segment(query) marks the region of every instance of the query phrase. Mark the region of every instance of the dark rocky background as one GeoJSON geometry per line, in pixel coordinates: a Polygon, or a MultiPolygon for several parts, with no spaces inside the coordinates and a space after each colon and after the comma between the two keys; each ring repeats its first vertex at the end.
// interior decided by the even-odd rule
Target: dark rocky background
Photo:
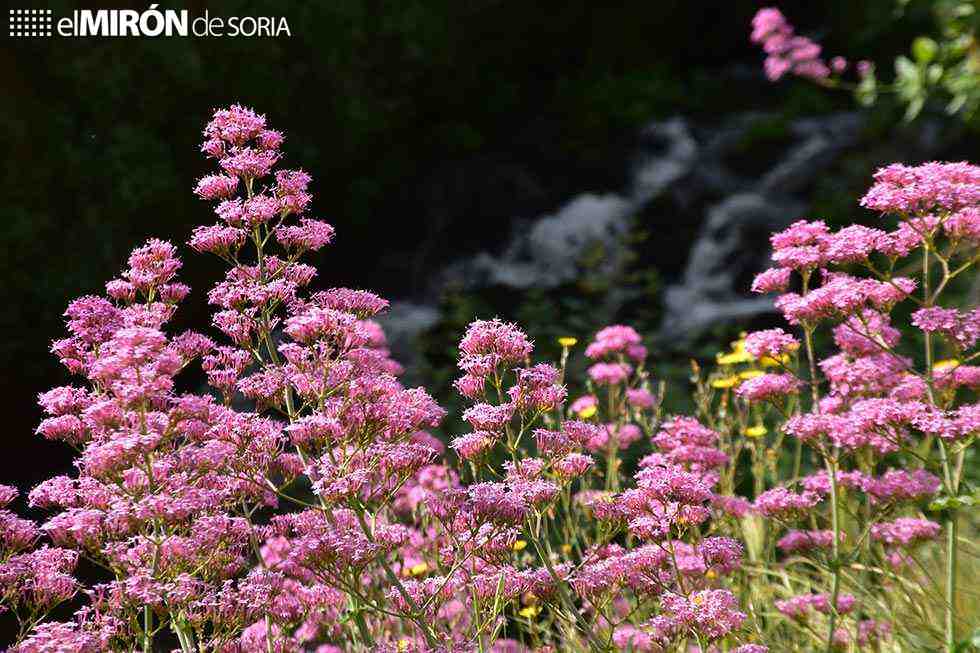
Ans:
{"type": "MultiPolygon", "coordinates": [[[[687,358],[709,355],[740,329],[769,320],[767,304],[744,294],[752,274],[765,265],[768,232],[804,215],[836,223],[876,220],[855,204],[874,170],[885,162],[977,158],[978,128],[929,109],[912,125],[901,124],[902,108],[885,100],[872,110],[857,111],[848,95],[828,93],[799,80],[770,85],[762,76],[761,55],[746,37],[757,2],[634,1],[615,3],[483,0],[340,0],[288,3],[270,1],[206,3],[213,15],[287,16],[293,37],[274,39],[7,39],[0,50],[0,152],[2,156],[0,353],[6,439],[0,479],[28,488],[69,465],[70,451],[32,435],[39,418],[34,395],[68,380],[46,348],[62,330],[60,314],[71,297],[95,292],[122,267],[129,249],[152,236],[185,242],[193,226],[214,219],[190,189],[209,166],[198,153],[199,132],[213,108],[237,101],[253,106],[287,134],[287,162],[314,174],[315,212],[338,227],[337,243],[319,255],[320,284],[370,288],[395,301],[387,326],[410,381],[427,385],[448,404],[455,344],[470,319],[497,315],[522,322],[548,356],[558,334],[581,337],[612,320],[632,323],[649,336],[658,374],[682,384],[687,358]]],[[[932,29],[928,2],[913,2],[896,22],[894,0],[783,2],[780,6],[801,32],[821,40],[829,53],[873,60],[884,71],[914,37],[932,29]]],[[[196,291],[180,313],[178,326],[208,328],[204,292],[221,269],[215,260],[188,252],[183,277],[196,291]]],[[[52,1],[44,6],[65,15],[72,3],[52,1]]],[[[192,1],[180,7],[200,14],[205,4],[192,1]]]]}

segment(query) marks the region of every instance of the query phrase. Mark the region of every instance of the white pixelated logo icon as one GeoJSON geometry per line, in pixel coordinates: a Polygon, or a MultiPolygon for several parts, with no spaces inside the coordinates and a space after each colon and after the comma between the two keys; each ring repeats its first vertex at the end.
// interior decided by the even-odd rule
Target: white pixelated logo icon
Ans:
{"type": "Polygon", "coordinates": [[[52,9],[9,9],[9,36],[14,37],[43,37],[52,36],[53,31],[52,26],[52,9]]]}

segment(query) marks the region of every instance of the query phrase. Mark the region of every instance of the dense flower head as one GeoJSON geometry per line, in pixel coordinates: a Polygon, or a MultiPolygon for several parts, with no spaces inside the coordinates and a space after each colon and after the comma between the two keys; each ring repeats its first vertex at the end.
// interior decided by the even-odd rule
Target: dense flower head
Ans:
{"type": "Polygon", "coordinates": [[[276,238],[287,250],[298,251],[317,251],[332,242],[335,231],[333,227],[324,221],[302,218],[296,226],[280,226],[275,230],[276,238]]]}
{"type": "Polygon", "coordinates": [[[633,369],[629,364],[623,363],[604,363],[600,362],[593,365],[588,369],[588,374],[591,380],[598,385],[613,385],[624,383],[632,373],[633,369]]]}
{"type": "Polygon", "coordinates": [[[920,309],[914,312],[911,318],[912,324],[927,333],[938,333],[942,335],[955,347],[959,350],[965,350],[974,346],[980,338],[980,308],[964,313],[952,308],[929,307],[920,309]]]}
{"type": "Polygon", "coordinates": [[[819,45],[805,37],[795,35],[793,28],[777,8],[761,8],[752,19],[751,41],[761,44],[767,55],[765,63],[765,72],[770,81],[776,81],[789,72],[799,76],[816,79],[822,79],[830,76],[831,70],[820,57],[821,49],[819,45]]]}
{"type": "Polygon", "coordinates": [[[750,402],[782,400],[788,395],[797,393],[802,385],[802,381],[790,374],[774,374],[770,373],[748,379],[739,385],[735,390],[736,394],[750,402]]]}
{"type": "Polygon", "coordinates": [[[765,357],[776,359],[787,353],[792,352],[799,348],[799,341],[793,336],[778,328],[774,328],[750,333],[745,337],[745,350],[757,359],[765,357]]]}
{"type": "Polygon", "coordinates": [[[632,327],[621,325],[612,325],[599,330],[596,334],[593,341],[587,347],[585,353],[588,358],[596,360],[619,354],[640,362],[646,357],[646,350],[642,345],[642,338],[632,327]]]}
{"type": "Polygon", "coordinates": [[[790,268],[782,267],[770,268],[758,274],[754,279],[751,288],[752,292],[759,293],[785,292],[788,288],[792,271],[790,268]]]}
{"type": "Polygon", "coordinates": [[[266,118],[253,110],[240,105],[234,105],[228,108],[216,110],[204,130],[205,137],[211,139],[219,139],[231,145],[241,145],[259,136],[266,127],[266,118]]]}
{"type": "Polygon", "coordinates": [[[498,442],[498,436],[493,433],[486,431],[476,431],[471,433],[460,436],[452,440],[451,446],[458,454],[463,459],[468,460],[482,455],[491,449],[498,442]]]}
{"type": "MultiPolygon", "coordinates": [[[[774,605],[778,611],[789,618],[799,620],[805,620],[811,610],[827,614],[830,610],[831,599],[827,594],[806,594],[797,596],[784,600],[777,600],[774,605]]],[[[839,594],[837,598],[835,609],[838,614],[846,614],[852,610],[857,602],[855,596],[848,594],[839,594]]]]}
{"type": "Polygon", "coordinates": [[[976,206],[968,206],[954,213],[943,222],[943,229],[950,239],[970,241],[974,243],[980,243],[980,207],[976,206]]]}
{"type": "Polygon", "coordinates": [[[888,311],[897,303],[907,298],[916,289],[916,282],[910,278],[896,277],[887,282],[870,279],[861,279],[842,274],[834,274],[823,285],[802,296],[795,293],[787,293],[776,299],[776,306],[784,315],[790,324],[812,323],[823,320],[842,320],[869,309],[880,311],[888,311]]]}
{"type": "Polygon", "coordinates": [[[757,497],[754,504],[755,508],[762,514],[768,517],[790,518],[804,514],[820,502],[820,497],[816,492],[806,491],[799,493],[795,493],[782,487],[777,487],[764,492],[757,497]]]}
{"type": "MultiPolygon", "coordinates": [[[[814,530],[810,531],[794,530],[790,530],[787,534],[780,538],[777,543],[777,547],[787,554],[806,552],[818,549],[830,549],[835,539],[833,531],[827,530],[814,530]]],[[[843,539],[843,532],[839,538],[839,541],[843,539]]]]}
{"type": "Polygon", "coordinates": [[[915,501],[932,496],[940,487],[941,481],[938,477],[923,469],[910,470],[892,469],[877,477],[870,478],[863,484],[863,488],[876,503],[893,503],[907,501],[915,501]]]}
{"type": "Polygon", "coordinates": [[[539,364],[533,366],[516,370],[517,382],[506,391],[511,400],[518,409],[543,411],[552,410],[563,403],[567,395],[567,391],[564,385],[560,383],[560,371],[550,364],[539,364]]]}
{"type": "Polygon", "coordinates": [[[482,356],[494,356],[502,364],[512,365],[522,362],[531,353],[533,346],[526,334],[513,324],[494,319],[494,320],[478,320],[470,324],[459,345],[459,349],[462,353],[461,364],[468,358],[482,356]]]}
{"type": "Polygon", "coordinates": [[[740,626],[746,618],[745,613],[740,612],[737,598],[729,590],[700,590],[689,597],[677,594],[671,594],[664,597],[662,603],[668,616],[673,620],[674,626],[679,633],[696,633],[710,640],[719,639],[740,626]]]}
{"type": "Polygon", "coordinates": [[[889,317],[877,311],[867,309],[849,318],[834,328],[833,332],[835,344],[843,351],[853,357],[864,356],[880,353],[896,346],[900,339],[901,334],[897,329],[891,326],[889,317]]]}
{"type": "Polygon", "coordinates": [[[888,545],[895,545],[908,546],[926,540],[934,539],[939,535],[941,528],[939,524],[926,519],[910,518],[900,518],[890,522],[883,522],[872,525],[871,530],[871,538],[888,545]]]}
{"type": "Polygon", "coordinates": [[[900,164],[892,164],[878,170],[874,175],[875,183],[859,202],[866,208],[884,213],[897,213],[910,216],[940,211],[952,213],[980,204],[980,168],[966,162],[947,163],[931,162],[916,166],[908,166],[900,164]]]}

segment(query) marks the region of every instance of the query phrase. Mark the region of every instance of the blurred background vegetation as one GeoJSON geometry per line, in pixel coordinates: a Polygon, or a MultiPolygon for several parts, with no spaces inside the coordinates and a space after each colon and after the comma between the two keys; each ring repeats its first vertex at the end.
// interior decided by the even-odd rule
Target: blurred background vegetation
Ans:
{"type": "MultiPolygon", "coordinates": [[[[39,420],[34,395],[67,380],[46,347],[63,330],[60,316],[71,297],[96,292],[121,268],[129,250],[151,236],[185,243],[193,226],[214,220],[190,190],[209,165],[197,152],[200,131],[213,108],[239,101],[267,114],[271,125],[286,132],[287,162],[314,174],[315,213],[337,227],[338,241],[319,256],[320,284],[365,287],[398,300],[432,296],[436,270],[480,251],[499,251],[522,221],[554,211],[574,194],[622,189],[639,129],[650,121],[677,116],[708,128],[744,112],[763,112],[741,136],[730,164],[751,173],[787,142],[792,120],[854,109],[852,99],[796,80],[770,85],[761,74],[762,54],[748,42],[748,26],[759,2],[628,1],[615,3],[485,0],[336,0],[287,4],[269,1],[181,4],[193,14],[288,17],[292,37],[223,39],[6,39],[0,52],[5,97],[0,106],[0,152],[4,152],[0,272],[4,294],[0,344],[9,439],[3,479],[27,487],[68,466],[68,452],[31,434],[39,420]]],[[[663,200],[643,209],[620,242],[628,257],[610,273],[601,246],[587,251],[576,281],[519,293],[495,287],[475,294],[446,283],[434,289],[441,317],[420,336],[410,377],[448,401],[456,341],[471,318],[497,316],[518,320],[539,343],[542,356],[556,355],[555,336],[570,334],[584,340],[606,321],[625,321],[650,334],[662,320],[660,292],[681,273],[699,226],[697,216],[663,200]],[[610,288],[628,288],[628,298],[611,310],[601,310],[610,288]]],[[[943,158],[976,158],[978,121],[953,119],[927,104],[914,125],[901,127],[902,104],[886,97],[865,114],[858,143],[806,188],[811,214],[838,223],[864,219],[855,203],[877,165],[910,156],[906,146],[925,129],[939,130],[943,158]]],[[[783,2],[779,5],[801,32],[821,40],[829,53],[871,59],[882,72],[916,37],[934,30],[931,2],[911,0],[898,17],[895,0],[783,2]]],[[[657,373],[683,383],[688,358],[708,355],[747,324],[731,321],[717,325],[709,338],[678,348],[651,341],[657,373]]],[[[219,272],[218,262],[188,253],[183,277],[196,291],[179,315],[179,326],[208,329],[204,291],[219,272]]],[[[44,6],[66,15],[75,5],[52,0],[44,6]]]]}

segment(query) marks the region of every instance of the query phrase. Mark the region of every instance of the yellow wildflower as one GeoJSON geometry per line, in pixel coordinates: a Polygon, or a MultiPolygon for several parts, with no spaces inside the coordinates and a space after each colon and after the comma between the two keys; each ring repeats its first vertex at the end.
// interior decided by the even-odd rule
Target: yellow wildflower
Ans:
{"type": "Polygon", "coordinates": [[[421,562],[411,567],[406,569],[406,575],[411,576],[418,576],[423,574],[428,571],[428,566],[426,562],[421,562]]]}
{"type": "Polygon", "coordinates": [[[572,547],[570,544],[566,543],[561,545],[561,550],[563,554],[568,555],[572,552],[572,547]]]}
{"type": "Polygon", "coordinates": [[[512,547],[514,551],[521,551],[526,548],[527,544],[526,540],[516,540],[512,547]]]}
{"type": "Polygon", "coordinates": [[[765,373],[760,370],[746,370],[739,373],[738,376],[740,379],[745,380],[755,378],[763,375],[765,373]]]}
{"type": "Polygon", "coordinates": [[[524,608],[520,610],[518,614],[522,617],[529,619],[536,617],[541,611],[541,607],[537,605],[533,605],[524,608]]]}
{"type": "Polygon", "coordinates": [[[580,419],[588,419],[594,416],[597,412],[597,407],[594,405],[590,405],[577,412],[580,419]]]}
{"type": "Polygon", "coordinates": [[[732,388],[740,382],[739,376],[728,376],[730,377],[718,378],[711,382],[712,387],[722,389],[732,388]]]}
{"type": "Polygon", "coordinates": [[[758,424],[744,429],[743,434],[749,437],[760,437],[764,435],[768,432],[766,427],[762,424],[758,424]]]}
{"type": "Polygon", "coordinates": [[[558,338],[559,345],[565,348],[570,348],[577,344],[577,338],[568,336],[558,338]]]}
{"type": "Polygon", "coordinates": [[[732,365],[751,362],[753,360],[750,354],[749,354],[743,350],[741,351],[735,351],[724,354],[719,352],[716,357],[716,360],[719,365],[732,365]]]}
{"type": "Polygon", "coordinates": [[[778,359],[766,356],[762,357],[759,362],[764,367],[774,367],[782,365],[783,366],[787,365],[790,361],[790,357],[788,354],[784,354],[778,358],[778,359]]]}
{"type": "Polygon", "coordinates": [[[933,365],[933,370],[941,370],[952,369],[957,367],[961,364],[959,360],[953,359],[945,359],[935,362],[933,365]]]}

